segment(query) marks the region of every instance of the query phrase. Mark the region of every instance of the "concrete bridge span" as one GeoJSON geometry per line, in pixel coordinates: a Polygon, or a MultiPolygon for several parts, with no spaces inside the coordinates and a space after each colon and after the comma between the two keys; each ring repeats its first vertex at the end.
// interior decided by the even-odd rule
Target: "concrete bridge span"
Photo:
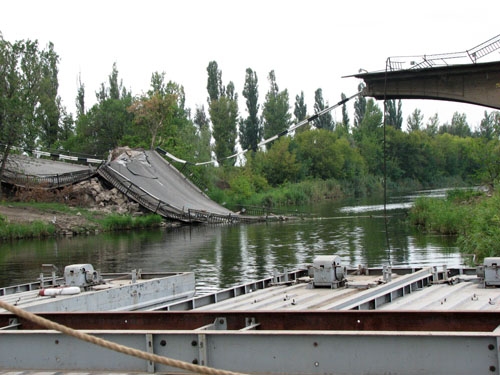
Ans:
{"type": "Polygon", "coordinates": [[[372,72],[356,74],[354,77],[364,80],[366,86],[364,95],[380,100],[389,99],[427,99],[452,101],[479,105],[500,110],[500,61],[480,63],[410,69],[391,71],[372,72]]]}

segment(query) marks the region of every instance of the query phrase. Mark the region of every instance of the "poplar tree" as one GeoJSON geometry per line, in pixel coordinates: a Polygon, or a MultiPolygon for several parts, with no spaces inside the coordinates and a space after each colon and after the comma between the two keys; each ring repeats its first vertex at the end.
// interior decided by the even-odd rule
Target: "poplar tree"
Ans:
{"type": "MultiPolygon", "coordinates": [[[[317,118],[314,122],[315,127],[319,129],[332,130],[334,129],[334,125],[332,117],[331,112],[327,112],[317,118]]],[[[322,93],[322,89],[318,88],[315,92],[314,114],[318,114],[328,107],[328,103],[325,104],[322,93]]]]}
{"type": "MultiPolygon", "coordinates": [[[[365,97],[361,95],[358,95],[355,100],[354,105],[354,128],[358,128],[362,122],[366,111],[367,101],[365,97]]],[[[362,91],[365,87],[364,83],[360,83],[358,86],[358,91],[362,91]]]]}
{"type": "MultiPolygon", "coordinates": [[[[348,112],[346,104],[344,103],[342,106],[342,127],[344,131],[345,135],[349,133],[350,121],[348,112]]],[[[347,97],[343,92],[341,95],[341,100],[343,101],[347,99],[347,97]]]]}
{"type": "Polygon", "coordinates": [[[407,117],[407,128],[408,132],[411,132],[421,130],[423,126],[423,116],[420,109],[416,108],[412,113],[412,114],[407,117]]]}
{"type": "Polygon", "coordinates": [[[291,115],[289,111],[289,97],[287,89],[280,91],[276,82],[276,77],[273,69],[268,75],[268,79],[270,86],[269,90],[266,95],[266,100],[264,104],[262,116],[263,118],[263,124],[264,138],[267,139],[275,135],[277,135],[287,130],[291,123],[291,115]]]}
{"type": "MultiPolygon", "coordinates": [[[[300,96],[296,95],[295,101],[294,108],[295,123],[297,124],[305,120],[307,116],[307,106],[305,102],[304,93],[302,90],[300,96]]],[[[309,124],[305,124],[297,129],[296,132],[300,133],[301,132],[309,129],[310,125],[309,124]]]]}
{"type": "MultiPolygon", "coordinates": [[[[233,82],[229,82],[226,88],[222,83],[222,72],[219,70],[216,62],[212,60],[207,67],[208,77],[207,85],[209,108],[209,113],[213,128],[213,136],[215,140],[215,145],[214,150],[218,160],[222,160],[235,153],[237,133],[238,113],[237,93],[236,95],[233,82]]],[[[235,160],[229,160],[223,164],[234,165],[235,160]]]]}
{"type": "Polygon", "coordinates": [[[402,101],[399,99],[396,107],[396,100],[386,100],[386,124],[392,126],[396,129],[401,130],[403,121],[402,114],[402,101]]]}
{"type": "Polygon", "coordinates": [[[304,92],[302,91],[301,90],[301,94],[296,96],[296,99],[294,107],[294,115],[297,123],[298,123],[306,119],[307,113],[307,106],[305,103],[304,92]]]}
{"type": "Polygon", "coordinates": [[[258,100],[258,78],[256,73],[251,68],[247,68],[246,72],[245,83],[243,94],[246,100],[246,106],[248,114],[247,118],[241,121],[240,126],[240,140],[242,148],[245,149],[257,150],[257,146],[261,139],[262,133],[260,120],[258,116],[259,107],[258,100]]]}

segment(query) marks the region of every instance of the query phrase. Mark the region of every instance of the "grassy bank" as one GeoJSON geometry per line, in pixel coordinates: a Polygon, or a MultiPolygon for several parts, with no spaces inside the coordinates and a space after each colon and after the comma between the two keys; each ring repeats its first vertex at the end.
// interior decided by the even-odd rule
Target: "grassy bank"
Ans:
{"type": "Polygon", "coordinates": [[[42,238],[49,237],[55,235],[56,231],[56,227],[52,224],[46,223],[40,220],[36,220],[29,224],[19,223],[9,223],[7,218],[0,214],[0,240],[9,240],[27,238],[42,238]]]}
{"type": "Polygon", "coordinates": [[[453,190],[448,193],[446,199],[428,198],[419,198],[409,213],[410,222],[425,231],[457,236],[457,245],[463,253],[475,255],[478,260],[491,256],[500,256],[500,213],[500,193],[496,192],[491,197],[474,190],[453,190]]]}
{"type": "Polygon", "coordinates": [[[25,238],[43,238],[60,235],[94,233],[104,231],[115,231],[157,227],[163,224],[163,219],[158,215],[152,214],[137,216],[128,215],[110,214],[78,207],[72,207],[58,203],[46,203],[32,202],[28,203],[12,202],[4,203],[0,207],[0,240],[9,240],[25,238]]]}

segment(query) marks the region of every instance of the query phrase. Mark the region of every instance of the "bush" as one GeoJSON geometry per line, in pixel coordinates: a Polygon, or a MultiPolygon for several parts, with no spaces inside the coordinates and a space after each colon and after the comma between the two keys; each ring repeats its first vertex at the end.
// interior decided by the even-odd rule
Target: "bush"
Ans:
{"type": "Polygon", "coordinates": [[[113,214],[102,219],[101,223],[105,230],[111,231],[116,230],[124,230],[140,228],[155,227],[160,225],[163,220],[161,216],[154,214],[137,217],[133,217],[129,215],[123,215],[113,214]]]}
{"type": "Polygon", "coordinates": [[[3,215],[0,219],[0,239],[5,240],[12,240],[24,238],[38,238],[51,236],[55,234],[55,229],[54,225],[46,223],[42,221],[35,221],[29,224],[8,223],[3,215]]]}

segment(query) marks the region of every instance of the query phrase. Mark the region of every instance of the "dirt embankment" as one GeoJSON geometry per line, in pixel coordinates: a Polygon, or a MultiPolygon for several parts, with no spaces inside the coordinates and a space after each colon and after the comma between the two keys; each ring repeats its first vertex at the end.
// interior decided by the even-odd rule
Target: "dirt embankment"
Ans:
{"type": "Polygon", "coordinates": [[[44,199],[40,199],[40,191],[36,197],[28,195],[37,193],[32,191],[17,193],[17,200],[22,202],[37,201],[51,201],[68,204],[74,208],[71,213],[49,210],[44,210],[28,205],[7,204],[0,205],[0,213],[8,222],[28,224],[38,221],[54,224],[58,235],[68,235],[99,232],[102,228],[97,222],[80,213],[77,207],[81,207],[94,213],[95,218],[103,217],[114,213],[123,214],[140,215],[144,213],[137,203],[131,201],[116,189],[108,189],[103,185],[95,178],[64,189],[52,197],[46,193],[44,199]]]}

